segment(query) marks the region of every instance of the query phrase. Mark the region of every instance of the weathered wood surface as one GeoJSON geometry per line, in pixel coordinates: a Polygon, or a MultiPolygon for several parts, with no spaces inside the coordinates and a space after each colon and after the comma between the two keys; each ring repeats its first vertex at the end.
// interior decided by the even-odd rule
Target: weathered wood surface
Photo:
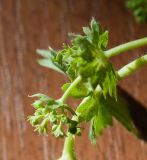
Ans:
{"type": "MultiPolygon", "coordinates": [[[[0,0],[0,160],[54,160],[60,155],[62,146],[62,140],[56,140],[50,136],[46,137],[40,136],[33,132],[33,128],[26,122],[26,116],[34,112],[30,105],[32,100],[26,96],[37,92],[43,92],[57,98],[62,94],[59,88],[62,83],[66,81],[66,78],[52,71],[40,67],[36,62],[37,57],[34,53],[36,48],[46,48],[50,45],[54,48],[59,49],[63,42],[68,42],[67,32],[81,32],[81,27],[88,24],[92,16],[101,22],[103,26],[109,30],[110,34],[109,47],[134,39],[145,36],[147,36],[147,25],[143,24],[141,25],[136,23],[128,10],[125,8],[123,0],[89,0],[23,0],[0,0]]],[[[115,123],[114,127],[105,131],[103,136],[100,138],[96,147],[92,146],[88,139],[86,131],[84,133],[82,137],[77,138],[76,148],[79,160],[147,160],[147,144],[130,134],[117,123],[115,123]]],[[[147,96],[146,92],[147,88],[147,67],[144,68],[131,77],[128,78],[120,83],[122,87],[140,102],[147,107],[147,96]]],[[[144,53],[145,49],[130,52],[113,59],[114,62],[117,68],[135,58],[144,53]]]]}

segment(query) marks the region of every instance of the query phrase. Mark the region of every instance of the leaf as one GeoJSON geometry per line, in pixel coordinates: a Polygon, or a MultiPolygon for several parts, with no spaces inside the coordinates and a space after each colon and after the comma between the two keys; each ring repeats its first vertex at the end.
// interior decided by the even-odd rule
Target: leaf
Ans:
{"type": "Polygon", "coordinates": [[[39,59],[38,62],[40,65],[54,70],[60,73],[65,74],[51,59],[39,59]]]}
{"type": "Polygon", "coordinates": [[[34,94],[28,97],[37,97],[41,100],[39,101],[45,101],[43,102],[48,101],[52,100],[52,98],[46,95],[41,93],[36,93],[38,94],[34,94]]]}
{"type": "MultiPolygon", "coordinates": [[[[85,96],[87,96],[89,92],[87,87],[85,83],[84,85],[83,81],[82,83],[78,83],[75,87],[74,85],[74,88],[71,89],[69,95],[70,96],[77,98],[87,97],[85,96]]],[[[65,92],[71,84],[72,83],[67,83],[62,86],[62,90],[65,92]]]]}
{"type": "Polygon", "coordinates": [[[104,101],[103,96],[99,97],[98,96],[97,106],[97,110],[95,110],[95,113],[92,119],[90,124],[89,137],[92,143],[95,144],[96,144],[96,140],[97,136],[100,136],[102,134],[103,130],[109,126],[111,126],[113,122],[112,121],[112,115],[109,113],[108,106],[106,106],[104,101]]]}
{"type": "Polygon", "coordinates": [[[95,144],[96,144],[96,138],[94,126],[94,120],[93,118],[90,122],[89,135],[89,137],[92,143],[95,144]]]}
{"type": "Polygon", "coordinates": [[[37,49],[36,51],[37,53],[38,54],[44,57],[45,58],[51,58],[52,56],[52,52],[51,54],[50,50],[37,49]]]}
{"type": "Polygon", "coordinates": [[[138,131],[135,127],[131,119],[128,106],[125,100],[120,96],[118,96],[118,100],[117,101],[113,98],[109,96],[107,96],[106,100],[101,94],[101,98],[100,96],[98,102],[98,109],[96,113],[93,117],[91,121],[90,131],[89,132],[89,136],[93,144],[94,143],[96,142],[96,137],[102,134],[103,130],[107,127],[112,125],[113,124],[112,117],[115,117],[128,131],[132,132],[136,135],[139,136],[139,132],[138,131]]]}
{"type": "Polygon", "coordinates": [[[104,128],[105,128],[112,125],[112,115],[109,113],[108,106],[104,105],[106,104],[102,102],[104,101],[101,101],[101,98],[98,103],[98,111],[96,115],[94,117],[93,122],[95,134],[97,136],[101,135],[104,128]]]}
{"type": "Polygon", "coordinates": [[[107,94],[108,92],[111,97],[115,97],[116,100],[117,98],[116,88],[117,82],[117,76],[111,64],[109,64],[106,70],[106,74],[104,80],[102,84],[103,92],[104,96],[108,95],[107,94]]]}
{"type": "Polygon", "coordinates": [[[106,31],[100,35],[99,38],[99,43],[98,44],[99,48],[103,49],[104,51],[107,47],[108,43],[108,31],[106,31]]]}
{"type": "Polygon", "coordinates": [[[133,14],[135,17],[137,21],[142,22],[146,22],[147,20],[147,0],[127,0],[126,3],[127,7],[132,10],[133,14]]]}
{"type": "Polygon", "coordinates": [[[99,36],[102,32],[102,30],[100,24],[97,22],[96,21],[93,17],[90,24],[91,29],[88,30],[90,31],[86,33],[87,37],[88,40],[96,47],[98,47],[99,40],[99,36]]]}
{"type": "Polygon", "coordinates": [[[40,55],[44,57],[43,59],[39,59],[38,62],[40,65],[54,70],[61,73],[64,73],[62,67],[58,64],[54,62],[55,57],[57,56],[57,52],[55,51],[51,48],[48,49],[50,50],[46,50],[38,49],[35,51],[40,55]]]}
{"type": "Polygon", "coordinates": [[[35,109],[41,108],[45,107],[42,105],[42,101],[38,100],[37,100],[32,104],[35,109]]]}
{"type": "Polygon", "coordinates": [[[50,59],[56,57],[57,53],[57,52],[50,47],[49,48],[48,50],[41,49],[37,49],[36,52],[38,54],[45,58],[49,58],[50,59]]]}
{"type": "Polygon", "coordinates": [[[97,110],[96,105],[96,101],[94,97],[93,96],[89,96],[85,98],[83,102],[84,103],[82,103],[78,106],[76,111],[78,112],[76,113],[80,113],[79,120],[80,121],[89,121],[93,116],[96,110],[97,110]]]}
{"type": "Polygon", "coordinates": [[[111,97],[107,98],[107,105],[109,105],[109,107],[108,108],[110,113],[129,131],[132,132],[136,135],[138,135],[138,132],[133,123],[131,118],[129,109],[128,105],[123,97],[119,96],[117,101],[116,101],[112,98],[111,97]]]}

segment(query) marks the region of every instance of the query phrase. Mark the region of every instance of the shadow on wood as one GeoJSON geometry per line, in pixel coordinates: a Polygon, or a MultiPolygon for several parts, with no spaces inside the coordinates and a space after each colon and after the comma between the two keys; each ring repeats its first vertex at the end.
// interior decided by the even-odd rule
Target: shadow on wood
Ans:
{"type": "Polygon", "coordinates": [[[129,106],[130,113],[132,118],[132,120],[134,123],[134,124],[140,133],[140,138],[147,142],[147,108],[141,104],[141,103],[136,100],[129,94],[121,88],[119,87],[118,89],[120,93],[126,100],[129,106]]]}

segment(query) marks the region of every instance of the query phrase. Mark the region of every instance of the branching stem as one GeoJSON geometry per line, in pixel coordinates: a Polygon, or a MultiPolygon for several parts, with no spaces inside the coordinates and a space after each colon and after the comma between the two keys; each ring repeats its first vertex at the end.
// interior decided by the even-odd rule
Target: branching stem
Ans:
{"type": "Polygon", "coordinates": [[[70,92],[72,89],[73,88],[82,80],[82,77],[80,76],[78,76],[71,84],[68,88],[63,95],[58,101],[62,103],[64,103],[64,102],[68,97],[70,93],[70,92]]]}

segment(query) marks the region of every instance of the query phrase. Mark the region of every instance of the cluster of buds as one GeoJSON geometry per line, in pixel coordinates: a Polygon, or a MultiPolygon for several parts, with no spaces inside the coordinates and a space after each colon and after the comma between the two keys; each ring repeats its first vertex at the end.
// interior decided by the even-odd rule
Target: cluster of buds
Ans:
{"type": "Polygon", "coordinates": [[[31,124],[31,125],[35,127],[35,131],[38,131],[40,135],[41,134],[48,134],[49,128],[49,123],[51,127],[51,133],[56,137],[61,137],[66,136],[66,131],[67,129],[70,133],[79,135],[80,133],[81,132],[79,126],[78,128],[78,123],[76,120],[72,120],[69,115],[76,116],[76,113],[66,104],[59,102],[61,101],[55,100],[43,94],[39,94],[41,93],[30,96],[32,97],[38,97],[38,100],[34,100],[36,101],[32,104],[35,109],[35,111],[34,115],[29,116],[28,119],[28,120],[31,124]]]}

